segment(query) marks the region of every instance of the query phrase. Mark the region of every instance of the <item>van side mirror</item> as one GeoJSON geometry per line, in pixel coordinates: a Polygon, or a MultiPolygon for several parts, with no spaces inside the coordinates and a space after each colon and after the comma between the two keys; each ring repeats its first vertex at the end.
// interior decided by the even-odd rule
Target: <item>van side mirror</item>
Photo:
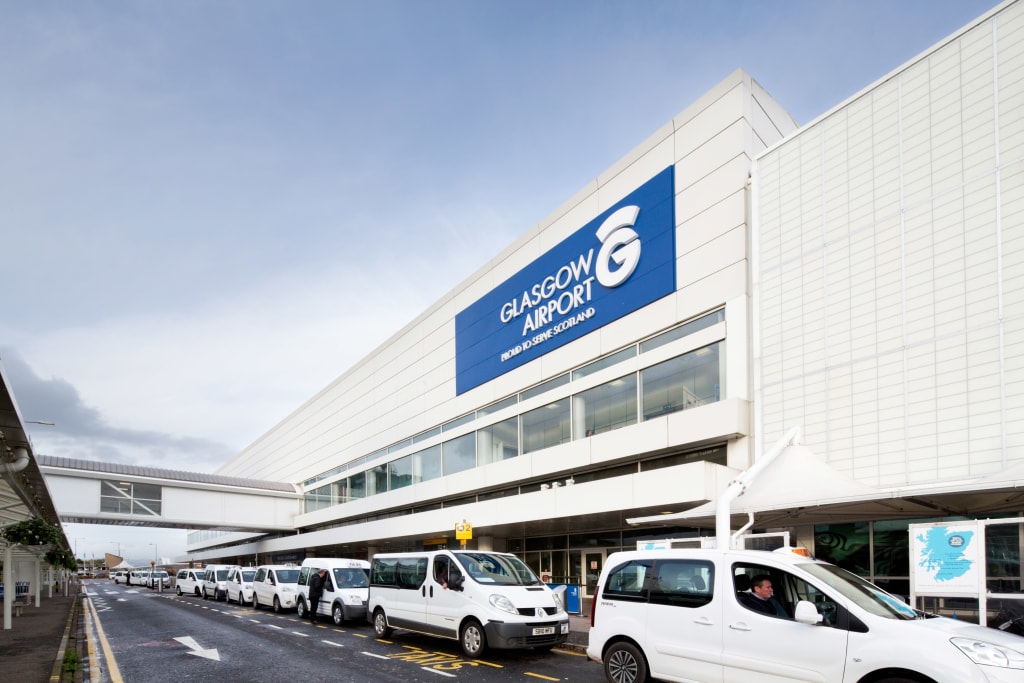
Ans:
{"type": "Polygon", "coordinates": [[[458,575],[451,578],[448,582],[448,589],[456,591],[463,591],[464,587],[464,576],[458,575]]]}
{"type": "Polygon", "coordinates": [[[811,602],[804,600],[800,600],[796,605],[794,618],[797,622],[809,624],[817,624],[823,621],[823,617],[811,602]]]}

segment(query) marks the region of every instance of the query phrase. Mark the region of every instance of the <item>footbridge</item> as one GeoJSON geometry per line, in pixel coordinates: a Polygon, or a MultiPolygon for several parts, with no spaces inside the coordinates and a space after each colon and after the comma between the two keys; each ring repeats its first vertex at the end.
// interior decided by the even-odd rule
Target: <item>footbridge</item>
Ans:
{"type": "Polygon", "coordinates": [[[37,455],[38,464],[61,522],[244,532],[294,532],[294,517],[301,512],[302,494],[293,484],[200,473],[37,455]]]}

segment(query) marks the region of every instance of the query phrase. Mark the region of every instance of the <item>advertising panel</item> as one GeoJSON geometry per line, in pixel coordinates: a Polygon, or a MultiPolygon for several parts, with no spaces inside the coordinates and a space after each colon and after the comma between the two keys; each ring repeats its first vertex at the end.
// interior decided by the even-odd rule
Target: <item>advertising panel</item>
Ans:
{"type": "Polygon", "coordinates": [[[977,595],[982,585],[983,567],[979,550],[981,545],[977,521],[965,522],[925,524],[914,524],[909,526],[911,558],[911,588],[914,595],[952,596],[977,595]]]}
{"type": "Polygon", "coordinates": [[[671,165],[461,312],[456,315],[456,392],[461,394],[672,293],[676,288],[675,263],[674,169],[671,165]]]}

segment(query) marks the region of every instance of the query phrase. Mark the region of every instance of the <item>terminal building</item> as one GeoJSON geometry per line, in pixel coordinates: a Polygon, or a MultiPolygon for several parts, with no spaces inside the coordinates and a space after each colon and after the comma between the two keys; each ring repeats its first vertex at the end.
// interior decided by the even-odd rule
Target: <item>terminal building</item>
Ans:
{"type": "MultiPolygon", "coordinates": [[[[467,547],[513,552],[551,580],[580,581],[586,595],[609,553],[652,541],[697,542],[715,529],[687,511],[710,501],[794,425],[819,462],[794,469],[756,520],[753,531],[776,532],[900,594],[909,593],[908,525],[913,522],[1020,516],[1024,507],[1024,278],[1024,3],[1010,0],[804,126],[745,71],[736,71],[620,159],[427,310],[218,470],[216,475],[290,483],[302,491],[293,531],[194,531],[188,540],[195,561],[286,562],[314,554],[367,558],[377,552],[459,546],[456,527],[473,530],[467,547]]],[[[992,535],[1009,561],[1000,566],[1020,589],[1021,526],[1011,523],[992,535]]]]}

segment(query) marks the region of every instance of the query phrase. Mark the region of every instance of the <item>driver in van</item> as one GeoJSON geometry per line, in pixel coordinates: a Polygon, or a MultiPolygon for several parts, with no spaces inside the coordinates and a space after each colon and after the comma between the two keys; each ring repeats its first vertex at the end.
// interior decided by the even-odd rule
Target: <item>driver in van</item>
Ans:
{"type": "Polygon", "coordinates": [[[437,583],[444,589],[448,589],[448,563],[445,561],[436,561],[436,574],[435,578],[437,583]]]}
{"type": "Polygon", "coordinates": [[[750,582],[751,589],[749,593],[740,593],[738,597],[740,602],[748,609],[771,616],[789,618],[788,614],[780,602],[774,598],[774,593],[770,577],[764,574],[753,576],[750,582]]]}

